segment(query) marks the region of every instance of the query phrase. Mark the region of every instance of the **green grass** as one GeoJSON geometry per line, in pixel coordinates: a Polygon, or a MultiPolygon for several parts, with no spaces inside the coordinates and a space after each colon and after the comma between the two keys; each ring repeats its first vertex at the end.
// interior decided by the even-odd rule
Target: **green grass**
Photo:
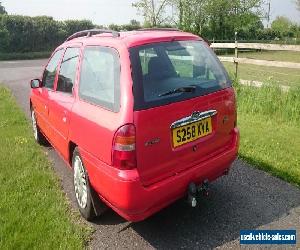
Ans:
{"type": "Polygon", "coordinates": [[[49,58],[51,54],[51,52],[35,52],[17,53],[4,53],[0,52],[0,61],[3,60],[23,60],[38,59],[49,58]]]}
{"type": "MultiPolygon", "coordinates": [[[[295,69],[285,68],[269,67],[247,64],[239,64],[238,73],[238,78],[245,80],[253,80],[265,83],[274,83],[278,85],[290,86],[294,87],[296,86],[300,86],[300,74],[299,70],[295,69]]],[[[225,67],[230,74],[230,75],[234,75],[235,71],[235,66],[233,63],[223,62],[225,67]]]]}
{"type": "Polygon", "coordinates": [[[47,160],[47,156],[35,142],[33,138],[29,122],[23,113],[17,106],[14,99],[8,90],[1,86],[0,87],[0,186],[0,249],[80,249],[84,248],[87,237],[90,231],[87,226],[78,222],[79,215],[70,211],[68,204],[59,184],[59,180],[55,176],[51,163],[47,160]]]}
{"type": "Polygon", "coordinates": [[[300,185],[300,136],[299,138],[300,128],[295,125],[289,125],[281,122],[277,122],[276,119],[271,119],[267,116],[261,115],[249,115],[239,112],[238,125],[240,129],[241,136],[239,156],[247,162],[280,178],[286,181],[300,185]]]}
{"type": "Polygon", "coordinates": [[[289,91],[285,91],[281,90],[278,86],[270,85],[266,85],[260,88],[243,86],[240,85],[236,87],[238,95],[238,105],[239,111],[245,114],[255,115],[258,114],[265,116],[269,118],[274,119],[278,122],[282,123],[298,125],[300,124],[300,86],[297,88],[293,88],[289,91]]]}
{"type": "Polygon", "coordinates": [[[241,134],[241,140],[239,156],[243,159],[259,168],[269,172],[278,177],[300,186],[300,108],[300,88],[292,89],[286,93],[277,87],[272,85],[268,85],[262,88],[249,87],[237,85],[236,87],[238,99],[238,124],[241,134]]]}

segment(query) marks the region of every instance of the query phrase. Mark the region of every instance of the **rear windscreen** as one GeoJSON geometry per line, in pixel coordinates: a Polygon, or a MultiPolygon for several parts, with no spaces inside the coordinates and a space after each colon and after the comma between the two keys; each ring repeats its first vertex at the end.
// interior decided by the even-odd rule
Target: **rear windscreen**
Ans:
{"type": "Polygon", "coordinates": [[[157,43],[131,48],[130,53],[132,67],[133,83],[133,87],[135,102],[135,110],[140,110],[164,105],[193,98],[215,92],[231,86],[229,78],[224,68],[216,56],[207,46],[203,41],[175,41],[169,42],[157,43]]]}

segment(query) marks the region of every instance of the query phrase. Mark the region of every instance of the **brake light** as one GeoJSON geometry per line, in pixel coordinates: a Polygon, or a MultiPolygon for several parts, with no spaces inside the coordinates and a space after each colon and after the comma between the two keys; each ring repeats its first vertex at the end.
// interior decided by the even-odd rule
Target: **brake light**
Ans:
{"type": "Polygon", "coordinates": [[[115,134],[114,140],[113,144],[112,159],[113,166],[119,169],[126,170],[128,170],[136,168],[136,148],[135,126],[132,124],[128,124],[119,128],[115,134]]]}

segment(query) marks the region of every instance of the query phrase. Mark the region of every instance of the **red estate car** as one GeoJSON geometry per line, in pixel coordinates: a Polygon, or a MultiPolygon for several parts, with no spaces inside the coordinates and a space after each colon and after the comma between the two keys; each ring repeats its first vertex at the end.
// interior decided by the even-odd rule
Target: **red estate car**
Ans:
{"type": "Polygon", "coordinates": [[[89,30],[75,33],[53,53],[43,73],[42,79],[31,80],[30,108],[35,139],[41,144],[48,140],[73,170],[75,194],[79,209],[85,219],[90,220],[103,213],[106,204],[128,221],[141,221],[178,199],[187,196],[190,204],[196,206],[198,193],[207,191],[208,183],[227,173],[238,152],[239,142],[239,131],[237,127],[237,119],[235,94],[228,75],[214,53],[203,39],[192,34],[170,29],[150,29],[128,32],[118,32],[106,30],[89,30]]]}

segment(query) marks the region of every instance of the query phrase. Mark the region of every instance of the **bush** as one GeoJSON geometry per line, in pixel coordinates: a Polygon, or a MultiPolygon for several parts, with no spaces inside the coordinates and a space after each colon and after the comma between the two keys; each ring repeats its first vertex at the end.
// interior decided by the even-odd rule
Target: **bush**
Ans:
{"type": "Polygon", "coordinates": [[[91,21],[87,20],[68,20],[64,22],[63,23],[64,31],[66,32],[66,36],[69,36],[79,31],[91,29],[95,28],[95,26],[91,21]]]}
{"type": "MultiPolygon", "coordinates": [[[[28,58],[29,52],[38,52],[51,51],[66,40],[67,37],[79,31],[97,28],[106,28],[103,26],[97,26],[88,20],[78,20],[56,21],[52,17],[44,16],[33,17],[17,15],[8,15],[0,15],[0,51],[3,56],[1,58],[10,58],[9,54],[13,54],[13,58],[21,53],[25,53],[24,58],[28,58]]],[[[129,31],[141,28],[140,23],[135,20],[131,20],[129,24],[119,25],[112,24],[108,28],[118,31],[123,30],[127,30],[129,31]]],[[[19,57],[23,59],[23,56],[19,57]]]]}
{"type": "Polygon", "coordinates": [[[2,51],[7,50],[7,49],[9,45],[9,39],[10,39],[8,30],[2,27],[0,27],[0,51],[2,51]]]}
{"type": "Polygon", "coordinates": [[[0,52],[9,53],[21,53],[32,52],[51,51],[65,40],[70,35],[80,30],[91,29],[95,27],[91,21],[85,20],[70,20],[62,22],[55,20],[51,17],[46,16],[32,17],[17,15],[0,15],[0,52]]]}

